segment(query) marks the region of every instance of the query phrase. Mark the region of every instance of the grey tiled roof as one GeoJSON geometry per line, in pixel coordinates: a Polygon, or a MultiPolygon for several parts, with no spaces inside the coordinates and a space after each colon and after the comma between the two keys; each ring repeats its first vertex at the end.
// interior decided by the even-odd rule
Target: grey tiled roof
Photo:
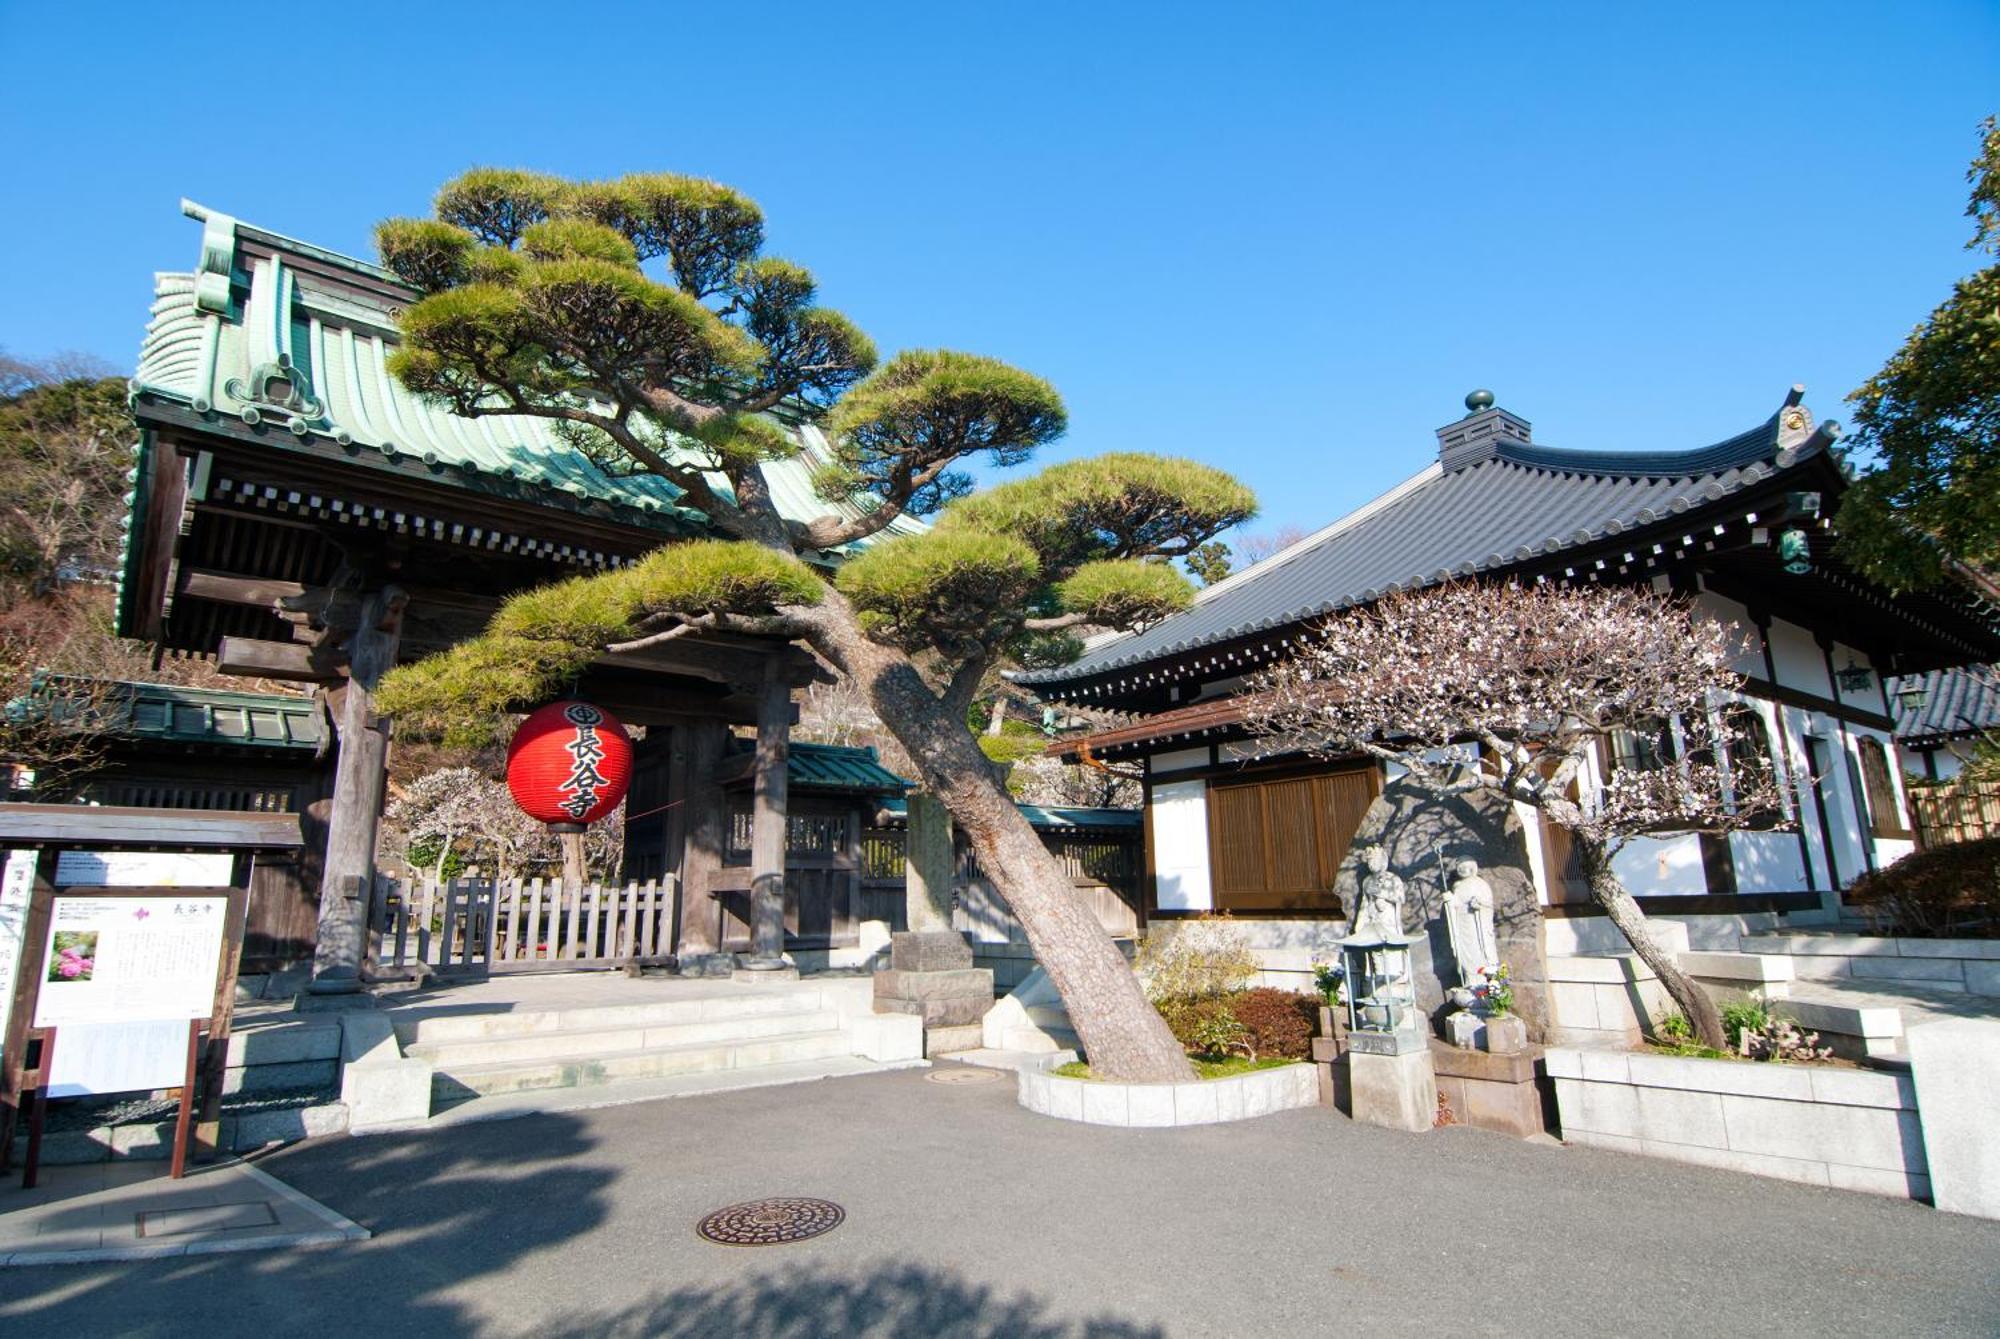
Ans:
{"type": "Polygon", "coordinates": [[[1509,441],[1496,443],[1472,462],[1446,472],[1436,463],[1395,490],[1281,554],[1203,591],[1191,608],[1135,633],[1103,641],[1067,667],[1019,674],[1029,684],[1066,683],[1284,625],[1344,607],[1371,602],[1389,591],[1493,571],[1646,526],[1771,477],[1778,470],[1825,450],[1820,437],[1780,450],[1778,414],[1755,428],[1710,446],[1682,452],[1629,452],[1570,450],[1509,441]]]}
{"type": "MultiPolygon", "coordinates": [[[[1928,672],[1920,677],[1926,695],[1922,707],[1897,706],[1895,734],[1906,742],[1969,736],[2000,726],[2000,689],[1996,689],[1990,666],[1928,672]]],[[[1904,687],[1904,680],[1897,680],[1896,689],[1904,687]]]]}

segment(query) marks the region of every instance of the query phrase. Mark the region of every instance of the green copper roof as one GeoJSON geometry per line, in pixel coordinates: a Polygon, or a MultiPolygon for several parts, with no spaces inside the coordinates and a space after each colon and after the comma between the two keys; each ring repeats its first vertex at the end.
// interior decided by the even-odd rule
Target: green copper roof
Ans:
{"type": "Polygon", "coordinates": [[[201,689],[65,675],[36,675],[31,693],[6,704],[7,715],[19,719],[36,710],[61,712],[66,704],[105,712],[109,732],[123,738],[152,740],[174,745],[207,745],[314,752],[322,745],[322,716],[311,697],[201,689]]]}
{"type": "Polygon", "coordinates": [[[796,742],[791,744],[787,771],[788,785],[793,788],[902,794],[913,784],[883,766],[874,747],[847,747],[796,742]]]}
{"type": "MultiPolygon", "coordinates": [[[[437,476],[476,488],[482,480],[513,486],[556,505],[603,504],[627,524],[676,532],[703,520],[701,513],[679,506],[680,489],[654,475],[610,473],[556,435],[548,419],[517,415],[465,418],[407,392],[387,371],[387,355],[397,346],[396,315],[419,296],[376,266],[257,228],[185,201],[184,211],[203,223],[201,253],[194,273],[161,273],[132,389],[143,413],[147,397],[178,404],[211,421],[230,419],[264,430],[275,449],[283,449],[287,435],[424,463],[437,476]]],[[[804,523],[830,512],[859,515],[854,504],[828,504],[814,493],[811,474],[829,450],[817,427],[791,427],[801,446],[800,456],[763,466],[775,503],[787,518],[804,523]]],[[[899,516],[887,533],[920,531],[923,522],[899,516]]]]}

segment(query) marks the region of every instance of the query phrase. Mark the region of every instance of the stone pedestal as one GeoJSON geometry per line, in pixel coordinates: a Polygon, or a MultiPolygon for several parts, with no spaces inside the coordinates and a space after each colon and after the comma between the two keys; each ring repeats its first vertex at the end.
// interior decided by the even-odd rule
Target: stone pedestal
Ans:
{"type": "Polygon", "coordinates": [[[916,1015],[924,1021],[927,1055],[979,1046],[979,1025],[994,1002],[993,972],[973,967],[972,950],[961,935],[954,931],[902,932],[891,936],[890,967],[873,975],[874,1012],[916,1015]]]}
{"type": "Polygon", "coordinates": [[[1355,1120],[1418,1133],[1432,1129],[1436,1113],[1437,1089],[1430,1052],[1428,1048],[1392,1055],[1349,1050],[1346,1057],[1351,1091],[1352,1116],[1355,1120]]]}
{"type": "Polygon", "coordinates": [[[1524,1139],[1544,1132],[1548,1125],[1542,1086],[1536,1073],[1540,1047],[1513,1053],[1494,1053],[1477,1049],[1464,1049],[1436,1040],[1431,1045],[1436,1088],[1459,1123],[1524,1139]]]}

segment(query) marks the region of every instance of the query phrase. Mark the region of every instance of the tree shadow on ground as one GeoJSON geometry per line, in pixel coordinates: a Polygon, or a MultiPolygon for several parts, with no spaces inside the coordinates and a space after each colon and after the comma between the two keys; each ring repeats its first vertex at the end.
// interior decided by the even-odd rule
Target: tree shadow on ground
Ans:
{"type": "Polygon", "coordinates": [[[713,1335],[739,1339],[820,1339],[831,1335],[894,1339],[1164,1339],[1165,1330],[1104,1315],[1076,1321],[1051,1316],[1047,1302],[1023,1291],[1005,1295],[946,1270],[889,1261],[855,1266],[852,1278],[821,1266],[746,1276],[722,1286],[682,1288],[626,1311],[583,1317],[570,1326],[545,1332],[555,1336],[598,1339],[706,1339],[713,1335]]]}
{"type": "Polygon", "coordinates": [[[508,1270],[523,1258],[586,1235],[607,1217],[606,1191],[619,1172],[585,1158],[597,1144],[574,1117],[546,1116],[485,1126],[377,1138],[336,1137],[295,1145],[254,1160],[260,1167],[374,1232],[373,1241],[320,1249],[286,1249],[85,1265],[55,1265],[7,1270],[0,1302],[0,1328],[28,1334],[30,1325],[135,1336],[207,1333],[273,1336],[329,1332],[349,1325],[328,1306],[362,1308],[382,1332],[467,1336],[481,1330],[481,1321],[447,1291],[482,1279],[503,1287],[508,1270]]]}

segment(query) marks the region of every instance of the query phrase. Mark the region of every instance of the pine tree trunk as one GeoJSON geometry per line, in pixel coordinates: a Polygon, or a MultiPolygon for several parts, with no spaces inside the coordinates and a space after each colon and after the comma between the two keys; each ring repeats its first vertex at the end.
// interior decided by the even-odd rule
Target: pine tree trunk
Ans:
{"type": "Polygon", "coordinates": [[[814,646],[866,691],[879,716],[918,766],[923,786],[942,802],[966,837],[982,868],[1021,924],[1036,958],[1060,994],[1096,1075],[1127,1081],[1188,1081],[1195,1076],[1184,1051],[1146,997],[1132,968],[1007,793],[960,714],[956,719],[903,655],[867,640],[839,594],[829,591],[826,603],[811,614],[814,646]]]}
{"type": "Polygon", "coordinates": [[[1652,970],[1691,1024],[1701,1044],[1726,1050],[1727,1042],[1718,1009],[1706,993],[1680,969],[1671,953],[1661,948],[1647,932],[1647,917],[1615,873],[1610,855],[1603,844],[1572,828],[1571,835],[1580,866],[1594,897],[1646,966],[1652,970]]]}
{"type": "Polygon", "coordinates": [[[584,832],[561,832],[560,839],[563,861],[563,877],[566,893],[579,893],[585,882],[586,875],[584,851],[584,832]]]}

